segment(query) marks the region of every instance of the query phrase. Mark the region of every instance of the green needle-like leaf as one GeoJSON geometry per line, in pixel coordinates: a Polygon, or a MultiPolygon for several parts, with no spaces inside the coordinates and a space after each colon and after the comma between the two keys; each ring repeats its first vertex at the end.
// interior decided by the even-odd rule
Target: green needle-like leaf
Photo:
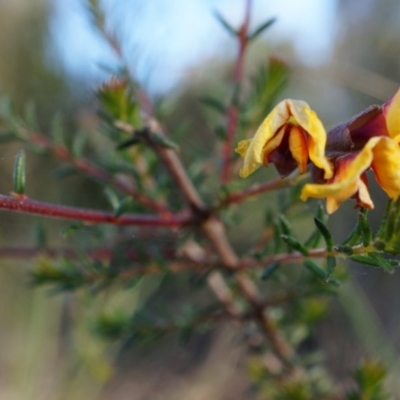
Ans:
{"type": "Polygon", "coordinates": [[[327,250],[330,251],[333,249],[333,240],[331,235],[328,229],[325,225],[320,219],[316,218],[314,218],[314,221],[316,226],[320,232],[326,242],[327,250]]]}
{"type": "Polygon", "coordinates": [[[360,210],[359,215],[359,221],[363,239],[363,245],[368,247],[372,240],[372,231],[367,218],[367,211],[365,210],[360,210]]]}
{"type": "Polygon", "coordinates": [[[121,200],[115,209],[115,217],[119,217],[123,214],[127,212],[131,209],[133,203],[131,197],[125,197],[125,198],[121,200]]]}
{"type": "Polygon", "coordinates": [[[285,235],[291,235],[292,229],[290,222],[288,221],[284,215],[280,215],[279,218],[279,223],[281,230],[281,232],[285,235]]]}
{"type": "Polygon", "coordinates": [[[149,135],[152,142],[161,147],[162,147],[175,150],[179,150],[179,146],[175,143],[169,139],[162,135],[153,132],[149,134],[149,135]]]}
{"type": "Polygon", "coordinates": [[[14,165],[13,178],[13,182],[14,192],[18,194],[24,194],[25,192],[26,174],[26,158],[25,153],[22,149],[16,156],[15,162],[14,165]]]}
{"type": "Polygon", "coordinates": [[[332,256],[328,257],[327,258],[327,282],[330,281],[333,275],[336,265],[336,258],[332,256]]]}
{"type": "Polygon", "coordinates": [[[225,29],[227,32],[234,36],[237,36],[238,33],[237,32],[222,16],[218,11],[214,11],[214,15],[215,17],[225,29]]]}
{"type": "Polygon", "coordinates": [[[281,235],[281,237],[290,248],[297,251],[306,256],[309,254],[308,249],[303,245],[295,238],[292,236],[285,235],[281,235]]]}
{"type": "Polygon", "coordinates": [[[106,187],[103,191],[113,209],[116,210],[118,207],[120,203],[120,201],[117,194],[110,188],[108,187],[106,187]]]}
{"type": "Polygon", "coordinates": [[[255,39],[266,30],[270,27],[276,22],[276,18],[270,18],[270,19],[260,25],[248,36],[248,40],[251,41],[255,39]]]}
{"type": "Polygon", "coordinates": [[[69,224],[69,225],[62,229],[60,233],[62,237],[66,238],[67,237],[78,230],[82,229],[86,227],[85,223],[81,222],[76,222],[69,224]]]}
{"type": "Polygon", "coordinates": [[[352,260],[364,264],[379,267],[389,272],[391,272],[394,268],[399,266],[399,261],[395,260],[386,259],[376,252],[371,252],[367,254],[361,254],[353,255],[349,257],[352,260]]]}
{"type": "Polygon", "coordinates": [[[304,263],[305,267],[316,277],[326,283],[328,282],[334,284],[332,285],[339,286],[340,282],[336,279],[335,278],[329,279],[327,272],[312,260],[305,260],[304,263]]]}
{"type": "Polygon", "coordinates": [[[261,278],[262,280],[266,280],[270,278],[279,267],[280,266],[279,262],[275,262],[265,268],[262,273],[261,278]]]}
{"type": "Polygon", "coordinates": [[[206,106],[224,115],[226,114],[227,110],[226,106],[219,100],[214,97],[210,96],[205,96],[201,98],[200,99],[201,103],[202,103],[206,106]]]}

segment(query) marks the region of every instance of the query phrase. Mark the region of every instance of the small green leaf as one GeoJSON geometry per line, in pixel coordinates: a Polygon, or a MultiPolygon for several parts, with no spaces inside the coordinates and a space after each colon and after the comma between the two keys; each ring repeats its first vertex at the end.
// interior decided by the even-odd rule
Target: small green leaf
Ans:
{"type": "Polygon", "coordinates": [[[394,218],[393,217],[392,208],[394,204],[394,201],[390,199],[387,203],[385,208],[385,212],[380,226],[376,235],[376,239],[381,239],[386,241],[390,240],[391,235],[387,235],[387,225],[389,221],[394,218]]]}
{"type": "Polygon", "coordinates": [[[311,260],[305,260],[304,263],[305,267],[314,275],[325,282],[327,277],[327,275],[326,271],[313,261],[311,260]]]}
{"type": "Polygon", "coordinates": [[[23,194],[25,193],[26,171],[26,158],[25,153],[22,149],[16,156],[15,163],[14,162],[13,180],[14,192],[18,194],[23,194]]]}
{"type": "Polygon", "coordinates": [[[368,254],[371,259],[371,260],[375,261],[377,265],[386,271],[390,272],[394,270],[392,269],[399,266],[399,261],[395,260],[386,259],[381,255],[377,252],[370,252],[368,254]]]}
{"type": "Polygon", "coordinates": [[[130,210],[133,204],[132,198],[130,197],[124,197],[119,203],[115,209],[115,210],[114,214],[117,219],[119,217],[130,210]]]}
{"type": "Polygon", "coordinates": [[[399,261],[396,260],[386,259],[376,252],[370,252],[367,254],[361,254],[353,255],[348,258],[356,262],[381,268],[389,272],[391,272],[394,268],[399,266],[399,261]]]}
{"type": "Polygon", "coordinates": [[[226,106],[219,100],[213,97],[209,96],[205,96],[201,98],[200,97],[200,101],[206,106],[224,115],[226,114],[227,110],[226,106]]]}
{"type": "Polygon", "coordinates": [[[371,243],[372,239],[372,231],[369,224],[367,217],[367,211],[362,209],[359,213],[359,219],[363,240],[363,244],[365,247],[370,245],[369,244],[371,243]]]}
{"type": "Polygon", "coordinates": [[[114,340],[119,339],[125,335],[126,335],[129,330],[130,326],[130,317],[129,315],[119,311],[115,312],[109,313],[104,313],[98,316],[92,327],[95,333],[106,339],[110,340],[114,340]]]}
{"type": "Polygon", "coordinates": [[[75,158],[80,158],[82,155],[84,151],[85,147],[87,143],[87,136],[82,132],[78,132],[75,136],[72,145],[72,153],[75,158]]]}
{"type": "Polygon", "coordinates": [[[325,225],[320,219],[316,218],[314,218],[314,221],[316,226],[320,232],[326,242],[327,250],[330,251],[333,249],[333,240],[331,235],[328,229],[325,225]]]}
{"type": "Polygon", "coordinates": [[[248,40],[251,41],[253,40],[262,33],[270,27],[276,22],[276,18],[270,18],[270,19],[260,25],[248,36],[248,40]]]}
{"type": "Polygon", "coordinates": [[[0,135],[0,143],[7,143],[20,140],[15,134],[14,132],[6,132],[1,134],[0,135]]]}
{"type": "Polygon", "coordinates": [[[282,91],[285,86],[289,76],[289,68],[283,61],[276,58],[271,58],[268,64],[261,67],[252,79],[252,90],[246,102],[250,107],[249,107],[252,124],[251,124],[254,128],[260,124],[265,117],[271,110],[278,96],[282,91]]]}
{"type": "Polygon", "coordinates": [[[218,11],[214,11],[214,15],[215,17],[221,24],[226,30],[226,31],[234,36],[237,36],[238,34],[236,30],[226,21],[218,11]]]}
{"type": "Polygon", "coordinates": [[[179,150],[179,146],[175,143],[169,139],[162,135],[153,132],[149,134],[149,135],[152,142],[161,147],[175,150],[179,150]]]}
{"type": "Polygon", "coordinates": [[[27,124],[32,130],[34,130],[38,131],[39,129],[39,124],[37,119],[37,115],[35,103],[33,101],[29,101],[25,106],[24,113],[24,117],[27,124]]]}
{"type": "Polygon", "coordinates": [[[285,216],[281,214],[278,219],[280,224],[281,232],[285,235],[291,235],[292,229],[292,228],[289,221],[287,220],[285,216]]]}
{"type": "Polygon", "coordinates": [[[327,219],[327,213],[326,213],[324,205],[320,202],[319,202],[317,210],[317,218],[323,222],[325,223],[327,219]]]}
{"type": "Polygon", "coordinates": [[[386,247],[386,243],[384,241],[376,240],[374,242],[374,248],[379,251],[384,251],[386,247]]]}
{"type": "Polygon", "coordinates": [[[306,248],[313,248],[317,246],[321,238],[321,234],[320,234],[319,230],[315,230],[309,237],[305,242],[304,244],[306,248]]]}
{"type": "Polygon", "coordinates": [[[308,249],[303,245],[295,238],[292,236],[284,235],[280,235],[280,236],[290,248],[297,251],[306,256],[309,255],[308,249]]]}
{"type": "Polygon", "coordinates": [[[279,262],[275,262],[270,265],[266,267],[263,271],[261,276],[261,280],[266,280],[270,278],[280,266],[279,262]]]}
{"type": "MultiPolygon", "coordinates": [[[[226,128],[223,126],[218,126],[215,128],[215,132],[218,139],[222,141],[226,141],[227,139],[227,135],[226,128]]],[[[237,155],[236,152],[235,155],[237,155]]]]}
{"type": "MultiPolygon", "coordinates": [[[[327,272],[312,260],[305,260],[304,263],[305,267],[316,277],[326,283],[328,282],[328,276],[327,272]]],[[[336,286],[340,286],[340,282],[337,279],[333,278],[329,280],[329,283],[331,283],[336,286]]]]}
{"type": "Polygon", "coordinates": [[[35,247],[42,249],[46,248],[47,242],[47,238],[46,231],[43,226],[42,224],[38,224],[35,226],[34,233],[34,239],[35,247]]]}
{"type": "Polygon", "coordinates": [[[65,238],[69,236],[73,233],[85,227],[86,226],[85,223],[81,222],[75,222],[71,224],[70,224],[61,230],[60,235],[65,238]]]}
{"type": "Polygon", "coordinates": [[[361,389],[374,389],[374,387],[382,381],[386,374],[386,370],[384,366],[380,363],[374,360],[365,360],[359,368],[355,372],[354,376],[361,389]]]}
{"type": "Polygon", "coordinates": [[[115,120],[126,122],[133,127],[137,127],[141,125],[141,119],[138,99],[138,92],[136,86],[131,83],[125,76],[113,76],[109,81],[100,86],[100,87],[97,91],[97,96],[100,102],[101,108],[101,115],[104,120],[110,122],[115,122],[115,120]]]}
{"type": "Polygon", "coordinates": [[[119,150],[123,150],[130,147],[135,146],[142,142],[142,139],[138,136],[134,135],[136,136],[133,136],[127,140],[117,145],[116,149],[119,150]]]}
{"type": "Polygon", "coordinates": [[[336,258],[332,256],[328,256],[330,257],[327,257],[327,276],[326,280],[328,283],[331,279],[333,275],[336,265],[336,258]]]}
{"type": "Polygon", "coordinates": [[[108,187],[106,187],[103,191],[114,211],[115,210],[119,207],[120,201],[117,194],[110,188],[108,187]]]}
{"type": "Polygon", "coordinates": [[[179,333],[179,343],[182,345],[187,345],[193,335],[194,331],[195,331],[194,327],[190,325],[187,325],[182,327],[179,333]]]}
{"type": "Polygon", "coordinates": [[[65,145],[64,131],[63,124],[63,117],[61,113],[57,113],[51,122],[51,135],[53,140],[55,144],[60,145],[65,145]]]}
{"type": "Polygon", "coordinates": [[[72,165],[63,165],[55,170],[53,173],[56,179],[62,179],[68,177],[77,173],[78,171],[76,167],[72,165]]]}
{"type": "Polygon", "coordinates": [[[342,245],[354,246],[360,243],[360,242],[362,238],[362,230],[359,221],[357,221],[356,225],[352,231],[347,238],[343,241],[342,245]]]}
{"type": "Polygon", "coordinates": [[[274,250],[273,250],[275,254],[279,253],[280,250],[282,245],[281,234],[281,228],[279,224],[277,222],[273,221],[272,224],[273,228],[274,242],[274,250]]]}

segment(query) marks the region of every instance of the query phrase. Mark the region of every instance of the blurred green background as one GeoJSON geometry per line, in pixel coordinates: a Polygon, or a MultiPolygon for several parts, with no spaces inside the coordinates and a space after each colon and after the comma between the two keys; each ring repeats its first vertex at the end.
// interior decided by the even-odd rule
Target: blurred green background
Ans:
{"type": "MultiPolygon", "coordinates": [[[[0,398],[5,399],[242,399],[249,398],[247,377],[243,376],[245,347],[232,327],[227,325],[210,334],[193,339],[183,347],[173,334],[156,345],[124,352],[93,337],[87,322],[97,308],[124,305],[139,309],[160,285],[156,278],[145,280],[141,286],[96,301],[84,293],[51,295],[47,290],[30,288],[26,273],[33,261],[2,259],[0,263],[0,398]]],[[[384,0],[326,1],[325,12],[319,5],[313,15],[300,12],[286,1],[285,14],[295,13],[288,20],[295,24],[297,19],[303,22],[294,34],[284,30],[272,30],[251,49],[247,65],[250,73],[269,56],[276,56],[285,60],[292,70],[289,84],[282,96],[303,99],[315,109],[328,128],[373,104],[384,102],[394,94],[400,83],[400,2],[384,0]],[[300,45],[296,41],[302,34],[301,28],[319,18],[318,12],[324,13],[314,39],[309,31],[300,45]],[[328,44],[318,47],[315,40],[328,44]]],[[[92,89],[106,74],[97,64],[117,65],[107,44],[90,29],[89,17],[81,2],[75,1],[69,12],[61,1],[16,0],[11,2],[0,0],[0,93],[12,98],[19,109],[30,100],[36,102],[41,130],[47,132],[52,116],[61,111],[67,128],[91,130],[95,108],[92,89]],[[83,53],[79,48],[74,52],[74,43],[82,41],[93,58],[77,60],[83,53]]],[[[161,0],[146,3],[138,0],[123,6],[114,1],[106,3],[110,16],[110,29],[116,29],[128,63],[155,98],[166,98],[173,112],[168,115],[167,123],[170,128],[185,123],[192,135],[185,143],[185,162],[198,152],[208,153],[214,136],[198,98],[210,88],[223,96],[231,69],[234,42],[223,31],[218,41],[200,32],[189,36],[198,52],[188,58],[189,49],[178,45],[183,31],[174,32],[175,21],[200,18],[200,14],[189,17],[175,3],[170,19],[162,17],[166,7],[161,0]],[[124,29],[117,30],[119,18],[123,20],[124,29]],[[168,37],[161,47],[159,37],[168,37]],[[159,48],[147,51],[157,41],[159,48]],[[206,50],[208,42],[213,51],[206,50]]],[[[326,320],[316,327],[316,346],[323,350],[326,365],[343,386],[349,386],[348,373],[363,356],[377,356],[393,370],[389,384],[393,391],[400,390],[395,378],[399,371],[400,317],[397,311],[400,304],[398,273],[390,275],[370,267],[351,265],[351,280],[343,286],[338,299],[333,301],[326,320]]],[[[28,154],[28,194],[35,199],[97,208],[105,205],[96,185],[78,177],[71,177],[60,183],[49,171],[57,166],[57,162],[28,154]]],[[[39,219],[1,211],[0,240],[2,246],[30,246],[39,219]]],[[[0,146],[0,194],[12,191],[11,177],[14,158],[19,148],[18,144],[5,144],[0,146]]],[[[349,201],[329,221],[337,241],[343,238],[355,222],[355,214],[349,201]]],[[[243,3],[208,0],[203,8],[211,15],[216,8],[234,23],[239,21],[243,3]]],[[[57,233],[65,225],[58,221],[43,221],[52,245],[69,243],[57,233]]],[[[238,233],[232,232],[232,238],[242,247],[242,238],[254,232],[257,217],[254,213],[238,233]]],[[[376,226],[387,199],[374,187],[375,210],[370,215],[376,226]]],[[[272,7],[269,14],[255,17],[264,20],[275,15],[272,7]]],[[[102,148],[102,139],[93,132],[98,148],[102,148]]],[[[256,179],[267,179],[268,173],[260,172],[256,179]]],[[[308,9],[313,9],[313,1],[308,1],[308,9]]]]}

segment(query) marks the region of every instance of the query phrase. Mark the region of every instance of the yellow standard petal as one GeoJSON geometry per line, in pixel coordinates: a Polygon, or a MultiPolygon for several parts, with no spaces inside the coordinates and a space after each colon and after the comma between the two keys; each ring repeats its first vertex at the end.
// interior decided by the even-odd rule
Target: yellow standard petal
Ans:
{"type": "Polygon", "coordinates": [[[394,139],[399,143],[400,141],[400,88],[392,99],[386,103],[383,107],[386,119],[386,124],[390,137],[394,139]]]}
{"type": "Polygon", "coordinates": [[[252,173],[263,164],[264,154],[264,148],[266,144],[290,117],[287,105],[287,101],[286,100],[279,103],[264,120],[256,132],[248,147],[244,157],[244,163],[239,175],[244,178],[252,173]]]}
{"type": "Polygon", "coordinates": [[[325,174],[325,179],[331,178],[333,173],[331,164],[325,156],[325,149],[327,137],[325,130],[322,123],[314,111],[310,109],[307,103],[300,101],[296,101],[288,100],[288,105],[291,113],[296,121],[309,135],[308,145],[309,151],[309,156],[312,162],[318,167],[324,170],[325,174]]]}
{"type": "Polygon", "coordinates": [[[397,199],[400,195],[400,147],[395,141],[389,138],[383,137],[376,144],[373,150],[373,161],[371,166],[374,172],[377,181],[390,198],[397,199]]]}
{"type": "Polygon", "coordinates": [[[342,202],[356,194],[360,187],[361,174],[370,167],[373,159],[373,154],[372,149],[381,138],[372,138],[362,150],[358,154],[353,157],[344,158],[341,164],[338,159],[337,164],[339,168],[336,171],[331,183],[323,184],[306,184],[303,189],[301,194],[301,198],[304,202],[308,197],[323,198],[327,198],[327,209],[328,213],[334,212],[342,202]]]}
{"type": "Polygon", "coordinates": [[[244,158],[248,148],[249,148],[252,139],[246,139],[248,140],[243,140],[239,142],[235,150],[236,153],[240,154],[241,157],[244,158]]]}
{"type": "Polygon", "coordinates": [[[323,198],[327,198],[327,211],[330,213],[334,212],[342,202],[358,193],[358,196],[364,205],[369,208],[373,208],[373,204],[369,196],[365,183],[361,180],[361,175],[371,166],[378,182],[385,191],[391,198],[395,199],[400,196],[400,149],[397,143],[393,139],[386,137],[374,137],[369,140],[365,146],[358,154],[353,157],[347,157],[346,161],[338,164],[339,166],[331,182],[326,184],[306,184],[303,189],[301,195],[301,199],[305,201],[308,197],[323,198]]]}

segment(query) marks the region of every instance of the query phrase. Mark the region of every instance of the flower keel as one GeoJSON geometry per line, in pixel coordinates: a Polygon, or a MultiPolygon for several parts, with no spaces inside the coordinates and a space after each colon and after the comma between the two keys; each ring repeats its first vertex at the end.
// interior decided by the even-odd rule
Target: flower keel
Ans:
{"type": "Polygon", "coordinates": [[[281,176],[289,175],[298,165],[300,173],[305,172],[309,159],[318,167],[324,171],[326,180],[332,176],[332,168],[325,155],[326,133],[321,122],[316,115],[304,101],[286,100],[278,104],[265,119],[257,130],[253,139],[240,141],[236,150],[245,160],[239,176],[245,178],[262,165],[268,166],[270,162],[274,163],[281,176]]]}
{"type": "Polygon", "coordinates": [[[342,202],[349,198],[355,198],[357,202],[356,207],[373,208],[374,206],[369,194],[365,172],[371,167],[377,180],[380,185],[390,198],[397,199],[400,195],[400,148],[396,141],[388,137],[381,136],[371,138],[367,143],[362,150],[339,157],[335,160],[335,172],[333,177],[328,180],[326,184],[306,184],[302,190],[301,199],[305,200],[310,197],[321,198],[327,198],[327,209],[328,213],[334,213],[342,202]]]}

